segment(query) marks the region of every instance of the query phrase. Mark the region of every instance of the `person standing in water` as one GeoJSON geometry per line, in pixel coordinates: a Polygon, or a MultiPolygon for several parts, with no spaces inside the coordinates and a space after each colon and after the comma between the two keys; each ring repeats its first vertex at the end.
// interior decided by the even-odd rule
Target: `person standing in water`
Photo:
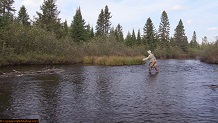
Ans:
{"type": "Polygon", "coordinates": [[[155,57],[151,52],[150,50],[147,51],[148,53],[150,55],[142,60],[145,61],[149,60],[149,72],[150,74],[153,67],[154,67],[156,71],[156,73],[159,73],[157,62],[156,58],[155,57]]]}

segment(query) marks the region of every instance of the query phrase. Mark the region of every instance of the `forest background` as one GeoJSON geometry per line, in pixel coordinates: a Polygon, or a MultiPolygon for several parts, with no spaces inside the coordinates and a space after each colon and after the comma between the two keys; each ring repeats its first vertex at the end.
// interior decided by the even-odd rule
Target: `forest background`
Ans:
{"type": "Polygon", "coordinates": [[[91,27],[82,17],[80,6],[76,11],[70,26],[67,25],[67,21],[61,24],[61,18],[58,17],[60,11],[57,9],[56,0],[44,0],[43,4],[40,7],[40,12],[36,11],[37,15],[34,20],[30,20],[27,10],[23,4],[18,11],[18,15],[14,15],[15,10],[13,6],[14,0],[0,0],[0,66],[10,65],[31,64],[67,64],[82,63],[108,65],[142,64],[142,58],[148,55],[146,51],[151,50],[157,58],[162,59],[176,58],[181,59],[193,58],[194,59],[200,59],[205,62],[212,63],[218,63],[218,38],[213,42],[209,44],[206,35],[202,40],[202,44],[198,43],[196,38],[197,36],[196,31],[193,31],[192,39],[189,41],[186,35],[182,19],[179,20],[178,24],[174,30],[174,35],[170,37],[170,25],[167,13],[165,10],[161,13],[159,26],[156,30],[152,21],[149,17],[145,23],[142,32],[139,30],[132,30],[124,37],[121,24],[114,26],[110,20],[112,18],[111,13],[107,5],[99,11],[99,15],[96,19],[96,27],[91,27]]]}

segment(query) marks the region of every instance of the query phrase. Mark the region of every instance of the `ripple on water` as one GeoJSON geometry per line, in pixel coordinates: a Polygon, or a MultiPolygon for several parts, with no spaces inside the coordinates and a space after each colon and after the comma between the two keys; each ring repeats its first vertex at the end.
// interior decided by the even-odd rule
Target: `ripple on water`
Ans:
{"type": "Polygon", "coordinates": [[[61,69],[65,70],[59,73],[47,74],[43,74],[32,76],[21,76],[13,78],[0,78],[0,118],[22,118],[40,119],[40,122],[126,122],[208,122],[212,123],[218,122],[218,81],[217,77],[218,73],[218,66],[216,65],[206,64],[196,60],[158,60],[160,72],[159,74],[148,74],[148,68],[147,64],[142,65],[124,66],[91,66],[73,65],[57,66],[58,69],[61,69]]]}

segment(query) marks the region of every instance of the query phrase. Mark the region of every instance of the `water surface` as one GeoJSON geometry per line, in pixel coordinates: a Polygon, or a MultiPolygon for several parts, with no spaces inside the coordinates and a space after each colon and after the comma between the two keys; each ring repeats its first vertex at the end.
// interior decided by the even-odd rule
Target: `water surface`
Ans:
{"type": "MultiPolygon", "coordinates": [[[[61,123],[75,123],[79,122],[96,123],[112,123],[121,122],[125,123],[164,122],[193,122],[214,123],[218,122],[218,65],[207,64],[196,60],[158,60],[160,73],[156,75],[154,70],[152,75],[148,73],[148,65],[118,66],[92,66],[76,65],[48,66],[49,67],[55,67],[64,71],[55,73],[28,75],[29,74],[10,77],[0,77],[0,119],[39,119],[40,123],[56,122],[61,123]]],[[[0,71],[9,73],[14,70],[19,71],[36,71],[44,69],[46,66],[20,66],[16,67],[6,67],[0,68],[0,71]]]]}

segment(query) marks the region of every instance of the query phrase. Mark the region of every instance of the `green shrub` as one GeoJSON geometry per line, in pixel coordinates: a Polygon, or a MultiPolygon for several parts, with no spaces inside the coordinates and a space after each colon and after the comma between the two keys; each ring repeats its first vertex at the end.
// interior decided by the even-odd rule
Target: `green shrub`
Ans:
{"type": "Polygon", "coordinates": [[[213,63],[217,64],[218,62],[218,41],[215,42],[217,43],[212,44],[208,44],[203,50],[201,53],[200,57],[201,59],[201,61],[209,63],[213,63]]]}

